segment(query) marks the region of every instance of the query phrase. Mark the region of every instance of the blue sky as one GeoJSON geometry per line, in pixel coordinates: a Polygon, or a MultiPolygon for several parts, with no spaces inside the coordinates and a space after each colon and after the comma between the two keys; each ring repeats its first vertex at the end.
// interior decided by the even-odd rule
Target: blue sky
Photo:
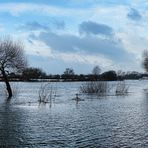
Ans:
{"type": "Polygon", "coordinates": [[[75,73],[82,73],[86,74],[91,73],[94,66],[99,65],[102,70],[102,72],[107,70],[138,71],[143,71],[141,64],[142,60],[142,53],[148,46],[148,2],[145,0],[138,1],[134,0],[63,0],[15,0],[0,0],[0,30],[1,36],[6,35],[10,35],[17,40],[21,40],[24,44],[25,50],[28,60],[30,66],[38,67],[41,68],[48,73],[56,74],[57,73],[62,74],[66,67],[74,69],[75,73]]]}

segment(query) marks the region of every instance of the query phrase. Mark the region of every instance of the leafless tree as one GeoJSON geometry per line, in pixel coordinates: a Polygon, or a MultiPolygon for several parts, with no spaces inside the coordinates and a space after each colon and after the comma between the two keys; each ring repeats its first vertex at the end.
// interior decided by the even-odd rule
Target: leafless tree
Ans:
{"type": "Polygon", "coordinates": [[[143,55],[143,63],[142,64],[145,70],[148,72],[148,50],[144,50],[143,55]]]}
{"type": "Polygon", "coordinates": [[[95,66],[92,71],[92,73],[94,77],[95,82],[97,79],[98,81],[99,75],[101,72],[101,70],[99,66],[95,66]]]}
{"type": "Polygon", "coordinates": [[[0,38],[0,71],[2,75],[4,81],[6,85],[6,87],[8,94],[8,98],[11,98],[12,96],[12,90],[9,81],[8,76],[9,72],[21,72],[27,65],[26,59],[24,54],[23,45],[21,42],[17,42],[13,40],[10,37],[0,38]]]}
{"type": "Polygon", "coordinates": [[[99,75],[101,72],[101,70],[99,66],[95,66],[92,71],[92,74],[95,75],[99,75]]]}
{"type": "Polygon", "coordinates": [[[65,72],[64,70],[64,75],[74,75],[74,70],[71,68],[66,68],[65,72]]]}

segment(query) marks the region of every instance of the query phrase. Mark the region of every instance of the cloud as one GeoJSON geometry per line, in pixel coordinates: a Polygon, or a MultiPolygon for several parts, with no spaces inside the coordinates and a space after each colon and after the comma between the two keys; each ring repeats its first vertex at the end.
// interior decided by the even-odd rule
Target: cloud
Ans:
{"type": "Polygon", "coordinates": [[[32,22],[28,22],[24,24],[19,26],[19,29],[32,30],[30,31],[41,30],[47,30],[50,28],[46,25],[44,25],[38,22],[34,21],[32,22]]]}
{"type": "Polygon", "coordinates": [[[128,5],[129,4],[129,0],[104,0],[106,1],[100,0],[69,0],[70,2],[70,3],[79,5],[81,5],[79,6],[84,5],[85,2],[86,6],[88,4],[90,5],[88,6],[96,4],[105,5],[128,5]]]}
{"type": "Polygon", "coordinates": [[[122,69],[127,70],[131,69],[131,65],[134,66],[131,64],[129,64],[130,63],[128,57],[125,57],[123,53],[124,60],[121,60],[122,56],[120,54],[120,60],[118,59],[117,61],[117,57],[113,59],[110,57],[97,52],[95,53],[90,53],[82,51],[68,51],[70,52],[58,51],[51,48],[42,41],[37,40],[33,40],[33,45],[27,46],[28,50],[27,55],[28,53],[29,57],[33,57],[35,59],[30,59],[31,61],[33,60],[35,65],[38,65],[39,61],[38,58],[43,59],[41,60],[46,59],[47,61],[42,64],[42,69],[43,67],[47,70],[46,64],[48,63],[49,70],[53,69],[54,72],[55,65],[60,66],[61,71],[65,68],[70,66],[71,67],[76,67],[76,69],[80,72],[78,73],[85,72],[81,69],[85,69],[85,71],[86,73],[90,71],[90,68],[96,65],[96,64],[100,66],[103,71],[111,69],[117,70],[122,69]],[[36,56],[37,58],[37,59],[35,58],[36,56]],[[129,63],[128,67],[127,66],[129,63]],[[125,60],[126,58],[126,62],[125,60]]]}
{"type": "Polygon", "coordinates": [[[77,74],[79,74],[83,73],[87,74],[92,72],[92,69],[96,64],[100,66],[102,70],[103,71],[111,69],[115,69],[113,62],[109,60],[99,56],[100,55],[94,55],[96,56],[86,54],[84,55],[69,53],[70,54],[62,53],[56,53],[54,58],[48,58],[42,57],[38,55],[28,55],[30,65],[35,67],[37,66],[41,68],[47,72],[49,73],[62,74],[67,67],[72,67],[77,74]],[[75,57],[75,62],[71,59],[74,59],[75,57]],[[55,68],[56,67],[58,68],[55,68]]]}
{"type": "Polygon", "coordinates": [[[77,11],[73,8],[67,8],[55,6],[46,5],[44,4],[28,3],[1,3],[0,8],[0,12],[6,13],[7,12],[14,16],[20,16],[20,14],[25,13],[29,13],[30,15],[30,12],[34,13],[38,13],[44,15],[61,16],[67,16],[65,15],[71,16],[69,15],[74,14],[78,16],[79,16],[81,12],[81,14],[85,14],[86,13],[82,11],[84,10],[78,9],[78,11],[77,11]]]}
{"type": "Polygon", "coordinates": [[[65,29],[66,24],[64,23],[66,22],[62,21],[54,20],[52,24],[54,25],[52,26],[59,30],[61,30],[65,29]]]}
{"type": "MultiPolygon", "coordinates": [[[[88,68],[86,67],[91,66],[89,67],[97,65],[95,64],[101,65],[101,68],[106,69],[113,68],[114,62],[110,59],[109,58],[97,53],[96,54],[92,54],[81,51],[82,52],[75,52],[71,51],[67,52],[54,50],[52,49],[48,46],[42,41],[33,39],[32,40],[28,39],[30,40],[26,40],[25,45],[26,43],[26,54],[28,55],[30,64],[36,65],[37,63],[41,63],[38,65],[44,65],[41,67],[46,67],[47,63],[49,62],[51,68],[53,65],[51,63],[57,64],[58,63],[62,67],[64,67],[64,65],[71,65],[73,68],[73,65],[78,66],[78,65],[83,67],[85,66],[86,71],[88,68]],[[38,61],[39,59],[43,61],[44,61],[45,65],[38,61]],[[34,59],[29,59],[32,58],[34,59]],[[60,64],[63,63],[62,65],[60,64]]],[[[78,70],[81,71],[81,68],[78,70]]],[[[45,68],[46,70],[48,69],[46,68],[45,68]]],[[[49,69],[50,71],[50,68],[49,69]]],[[[64,71],[64,68],[63,69],[64,71]]]]}
{"type": "Polygon", "coordinates": [[[47,31],[51,29],[56,30],[64,30],[66,25],[64,21],[60,21],[55,19],[53,20],[51,20],[51,21],[47,23],[43,23],[35,21],[29,22],[19,25],[18,26],[17,28],[20,30],[35,31],[47,31]]]}
{"type": "Polygon", "coordinates": [[[83,64],[96,65],[96,64],[101,65],[101,67],[105,68],[106,67],[112,66],[113,65],[113,61],[109,59],[108,59],[104,56],[99,54],[95,55],[91,55],[86,53],[80,54],[82,53],[76,53],[78,52],[74,53],[70,52],[68,53],[56,52],[53,57],[56,59],[61,59],[63,61],[70,63],[75,63],[79,64],[79,63],[83,64]]]}
{"type": "Polygon", "coordinates": [[[142,16],[139,12],[139,11],[133,8],[132,7],[127,15],[128,18],[135,21],[138,21],[142,19],[142,16]]]}
{"type": "Polygon", "coordinates": [[[79,30],[80,34],[89,34],[100,35],[111,36],[113,33],[113,29],[110,27],[104,24],[99,24],[95,22],[89,21],[86,21],[82,22],[79,26],[79,30]]]}
{"type": "MultiPolygon", "coordinates": [[[[136,39],[134,38],[137,36],[137,32],[133,27],[135,23],[131,23],[127,18],[134,20],[140,20],[142,17],[138,10],[143,11],[137,6],[133,5],[136,9],[132,12],[129,8],[131,6],[123,6],[114,4],[109,6],[107,5],[95,5],[87,5],[87,7],[70,7],[62,6],[58,5],[58,6],[42,3],[1,3],[0,8],[0,12],[2,16],[6,16],[6,22],[5,27],[8,32],[10,28],[16,36],[24,36],[21,34],[28,33],[37,33],[31,37],[23,37],[30,43],[27,49],[27,53],[34,54],[40,56],[47,56],[53,59],[58,60],[64,61],[68,65],[70,63],[80,63],[88,65],[98,62],[97,63],[108,65],[107,63],[118,65],[118,63],[125,63],[127,62],[132,64],[129,59],[131,58],[132,50],[138,51],[138,52],[140,56],[140,50],[139,52],[137,48],[142,48],[143,40],[131,42],[130,38],[136,39]],[[25,30],[13,30],[12,24],[17,24],[24,22],[28,22],[20,26],[25,30]],[[123,33],[124,31],[129,38],[129,40],[123,36],[119,36],[121,40],[118,39],[117,34],[123,33]],[[131,34],[129,31],[129,26],[131,26],[130,30],[136,33],[136,35],[131,36],[131,34]],[[135,10],[139,13],[139,17],[135,17],[135,10]],[[14,21],[9,24],[9,17],[14,21]],[[16,16],[19,18],[14,18],[7,13],[9,13],[14,16],[16,16]],[[137,47],[135,49],[132,45],[137,47]],[[1,13],[6,13],[7,15],[3,14],[1,13]],[[77,27],[79,23],[79,29],[77,27]],[[15,22],[19,20],[19,22],[15,22]]],[[[143,19],[146,18],[147,14],[143,14],[143,19]]],[[[142,36],[140,27],[139,35],[142,36]]],[[[136,53],[131,59],[135,59],[136,53]]],[[[112,0],[107,0],[112,3],[112,0]]],[[[145,35],[148,32],[145,30],[145,35]]],[[[87,0],[91,3],[93,1],[87,0]]],[[[147,21],[145,21],[147,27],[147,21]]],[[[116,4],[117,0],[114,1],[116,4]]]]}
{"type": "MultiPolygon", "coordinates": [[[[109,14],[109,16],[109,17],[107,17],[112,19],[117,17],[117,15],[122,16],[122,11],[125,11],[124,6],[113,6],[109,7],[105,5],[103,6],[94,3],[94,5],[87,7],[80,8],[78,7],[70,7],[58,6],[54,6],[49,4],[39,3],[17,3],[13,2],[15,3],[1,3],[0,6],[0,12],[3,13],[8,13],[12,15],[13,16],[18,17],[22,15],[28,15],[28,17],[35,14],[35,15],[42,16],[59,17],[57,18],[66,17],[70,17],[72,21],[74,19],[81,20],[88,19],[88,17],[91,21],[93,17],[101,19],[105,15],[109,14]],[[112,17],[110,17],[111,16],[112,14],[112,17]]],[[[99,2],[98,2],[99,4],[101,3],[99,2]]]]}
{"type": "Polygon", "coordinates": [[[2,24],[0,24],[0,32],[4,32],[5,30],[4,25],[2,24]]]}
{"type": "Polygon", "coordinates": [[[86,53],[89,54],[96,55],[94,54],[99,54],[103,55],[108,58],[114,61],[119,61],[117,60],[124,61],[126,57],[126,59],[129,59],[129,56],[125,50],[122,44],[122,42],[117,39],[111,38],[106,39],[104,38],[100,38],[96,36],[83,36],[83,37],[70,34],[59,34],[55,33],[48,31],[50,32],[42,32],[37,36],[30,35],[30,38],[33,40],[38,40],[44,42],[50,49],[63,53],[76,53],[78,52],[82,54],[86,53]]]}
{"type": "MultiPolygon", "coordinates": [[[[43,63],[41,62],[46,60],[45,59],[47,60],[45,65],[42,67],[46,67],[47,64],[49,62],[48,66],[51,62],[56,61],[62,66],[67,65],[77,65],[85,66],[86,68],[86,64],[88,67],[89,65],[94,66],[97,64],[97,65],[101,65],[101,68],[105,69],[109,69],[109,67],[113,67],[114,63],[111,59],[108,58],[103,55],[99,54],[91,54],[83,52],[75,52],[71,51],[67,52],[59,51],[52,50],[49,46],[45,45],[45,43],[41,41],[36,40],[32,40],[30,44],[30,40],[28,43],[26,41],[26,53],[28,56],[30,61],[35,61],[32,63],[38,63],[40,62],[37,60],[42,60],[40,63],[43,63]],[[31,59],[29,58],[33,58],[34,59],[31,59]],[[63,65],[60,64],[63,63],[63,65]]],[[[56,64],[55,62],[54,64],[56,64]]],[[[46,69],[48,68],[44,68],[46,69]]]]}
{"type": "Polygon", "coordinates": [[[26,40],[25,41],[25,50],[27,55],[34,55],[44,57],[52,57],[52,52],[49,46],[48,46],[43,42],[38,40],[34,40],[28,39],[26,40]]]}

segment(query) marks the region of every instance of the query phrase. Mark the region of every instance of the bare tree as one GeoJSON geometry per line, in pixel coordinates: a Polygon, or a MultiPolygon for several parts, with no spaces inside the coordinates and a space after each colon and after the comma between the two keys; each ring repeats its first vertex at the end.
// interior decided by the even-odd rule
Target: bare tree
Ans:
{"type": "Polygon", "coordinates": [[[101,70],[99,66],[95,66],[92,71],[92,73],[94,76],[94,80],[98,80],[99,75],[101,72],[101,70]]]}
{"type": "Polygon", "coordinates": [[[62,76],[62,78],[66,80],[67,79],[73,79],[75,74],[73,69],[71,68],[66,68],[62,76]]]}
{"type": "Polygon", "coordinates": [[[11,98],[12,96],[12,90],[9,82],[8,77],[9,72],[21,72],[27,65],[26,59],[24,55],[24,52],[22,43],[18,42],[17,42],[13,40],[10,37],[0,38],[0,71],[3,77],[4,81],[6,85],[6,87],[8,94],[8,98],[11,98]]]}
{"type": "Polygon", "coordinates": [[[143,55],[143,63],[142,64],[145,70],[148,72],[148,50],[144,50],[143,55]]]}
{"type": "Polygon", "coordinates": [[[92,74],[95,75],[99,75],[101,72],[101,70],[99,66],[95,66],[92,71],[92,74]]]}
{"type": "Polygon", "coordinates": [[[64,75],[74,75],[74,70],[71,68],[66,68],[65,72],[64,70],[64,75]]]}

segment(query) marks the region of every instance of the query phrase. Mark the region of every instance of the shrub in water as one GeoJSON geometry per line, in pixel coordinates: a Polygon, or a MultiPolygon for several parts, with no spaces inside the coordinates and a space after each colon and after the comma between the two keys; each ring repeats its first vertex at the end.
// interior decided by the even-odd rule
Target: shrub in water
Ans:
{"type": "Polygon", "coordinates": [[[55,86],[54,86],[50,83],[44,83],[42,84],[41,85],[39,91],[39,103],[52,103],[52,100],[54,100],[56,96],[56,91],[57,91],[55,86]]]}
{"type": "Polygon", "coordinates": [[[124,81],[121,81],[117,83],[113,84],[109,83],[111,82],[105,81],[90,81],[92,82],[87,82],[81,85],[80,88],[80,93],[93,94],[100,95],[98,96],[105,95],[124,95],[128,93],[128,91],[129,87],[126,85],[124,81]]]}
{"type": "Polygon", "coordinates": [[[93,81],[89,82],[86,82],[84,85],[83,83],[81,87],[80,85],[80,93],[95,94],[100,95],[104,95],[108,93],[109,93],[110,89],[110,86],[109,86],[107,81],[93,81]]]}
{"type": "Polygon", "coordinates": [[[116,86],[116,95],[126,95],[128,93],[129,87],[129,86],[125,84],[125,81],[119,81],[116,86]]]}

